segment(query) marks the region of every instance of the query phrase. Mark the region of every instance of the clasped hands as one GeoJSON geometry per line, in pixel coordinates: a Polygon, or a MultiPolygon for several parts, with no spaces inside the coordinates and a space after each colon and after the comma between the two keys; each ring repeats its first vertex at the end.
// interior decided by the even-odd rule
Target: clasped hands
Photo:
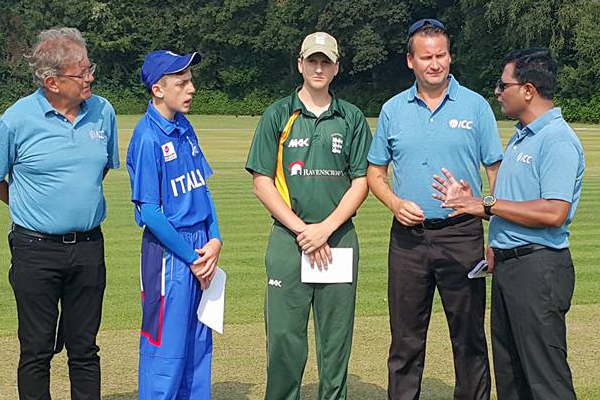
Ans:
{"type": "Polygon", "coordinates": [[[308,255],[311,267],[317,266],[319,270],[323,269],[327,269],[329,264],[333,262],[331,250],[327,242],[330,236],[333,232],[331,228],[326,222],[319,222],[321,223],[307,224],[298,232],[296,240],[304,253],[308,255]]]}
{"type": "Polygon", "coordinates": [[[221,241],[217,238],[213,238],[206,243],[202,248],[195,250],[199,257],[190,266],[193,274],[195,275],[199,282],[202,290],[208,289],[213,278],[216,272],[217,263],[222,245],[221,241]]]}

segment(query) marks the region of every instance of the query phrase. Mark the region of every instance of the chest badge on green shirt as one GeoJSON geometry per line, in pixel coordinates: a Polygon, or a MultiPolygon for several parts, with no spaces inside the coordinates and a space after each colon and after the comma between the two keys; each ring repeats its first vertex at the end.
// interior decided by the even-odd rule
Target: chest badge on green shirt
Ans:
{"type": "Polygon", "coordinates": [[[333,133],[332,135],[331,133],[332,143],[331,152],[335,154],[341,154],[341,153],[343,146],[343,138],[342,134],[338,133],[333,133]]]}

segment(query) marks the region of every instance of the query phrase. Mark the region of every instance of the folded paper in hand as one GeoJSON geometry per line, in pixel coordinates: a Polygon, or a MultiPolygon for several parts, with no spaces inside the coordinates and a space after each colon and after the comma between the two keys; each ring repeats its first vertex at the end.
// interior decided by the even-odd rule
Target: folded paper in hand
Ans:
{"type": "Polygon", "coordinates": [[[493,275],[487,271],[488,265],[487,261],[484,259],[479,262],[468,274],[468,278],[471,279],[480,278],[484,278],[488,276],[489,276],[493,275]]]}
{"type": "Polygon", "coordinates": [[[331,248],[332,256],[332,263],[328,264],[327,268],[319,269],[315,264],[314,268],[310,266],[309,257],[303,251],[301,263],[301,281],[304,283],[351,283],[353,278],[353,248],[331,248]]]}
{"type": "Polygon", "coordinates": [[[226,273],[220,268],[216,267],[217,269],[209,287],[203,291],[199,306],[197,312],[198,320],[213,330],[221,334],[223,333],[224,307],[226,277],[226,273]]]}

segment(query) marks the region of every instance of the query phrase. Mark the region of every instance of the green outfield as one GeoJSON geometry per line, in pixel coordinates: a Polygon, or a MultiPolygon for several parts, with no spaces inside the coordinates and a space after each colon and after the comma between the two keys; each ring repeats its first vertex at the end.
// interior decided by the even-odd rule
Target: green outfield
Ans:
{"type": "MultiPolygon", "coordinates": [[[[251,177],[244,169],[247,151],[258,117],[192,116],[191,120],[197,131],[201,145],[215,173],[208,183],[215,199],[224,241],[220,264],[228,274],[225,335],[214,335],[213,380],[213,399],[226,400],[261,399],[264,392],[265,348],[262,309],[265,287],[264,252],[271,222],[268,214],[253,196],[251,177]]],[[[121,169],[110,172],[104,184],[109,214],[104,224],[108,278],[99,343],[101,350],[104,399],[136,400],[139,316],[139,254],[141,230],[134,225],[127,171],[125,165],[127,145],[138,116],[119,116],[121,169]]],[[[569,358],[579,399],[600,399],[600,342],[597,333],[600,310],[600,248],[600,199],[600,126],[574,124],[584,146],[587,167],[579,209],[572,227],[571,248],[577,273],[577,278],[572,310],[569,315],[569,358]]],[[[387,316],[387,247],[391,215],[373,196],[369,196],[355,220],[361,244],[361,256],[353,353],[350,368],[349,387],[351,399],[385,399],[387,377],[386,358],[389,335],[387,316]]],[[[16,366],[18,358],[18,342],[16,338],[16,313],[13,295],[7,277],[10,260],[6,239],[0,243],[0,358],[0,399],[16,399],[16,366]]],[[[429,335],[422,399],[451,399],[453,387],[453,367],[448,333],[440,303],[437,297],[429,335]]],[[[69,385],[64,352],[54,360],[52,372],[53,399],[68,399],[69,385]]],[[[316,399],[317,376],[313,342],[311,338],[311,354],[305,375],[302,399],[316,399]]],[[[0,206],[0,227],[4,233],[9,229],[9,214],[6,206],[0,206]]],[[[505,144],[510,134],[512,123],[501,122],[501,136],[505,144]]],[[[371,119],[370,124],[373,129],[376,121],[371,119]]]]}

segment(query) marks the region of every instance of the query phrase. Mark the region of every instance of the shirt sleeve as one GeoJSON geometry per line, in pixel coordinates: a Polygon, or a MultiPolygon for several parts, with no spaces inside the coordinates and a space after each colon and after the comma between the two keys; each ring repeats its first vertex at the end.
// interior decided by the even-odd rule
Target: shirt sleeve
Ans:
{"type": "Polygon", "coordinates": [[[390,147],[388,139],[389,135],[389,118],[384,106],[381,111],[378,119],[377,126],[368,154],[368,162],[379,165],[387,165],[391,162],[392,151],[390,147]]]}
{"type": "Polygon", "coordinates": [[[0,179],[3,179],[10,171],[15,161],[16,157],[15,132],[12,130],[0,119],[0,179]]]}
{"type": "Polygon", "coordinates": [[[572,203],[580,159],[579,153],[573,144],[563,141],[558,141],[548,145],[541,157],[539,171],[540,181],[541,197],[545,199],[554,199],[563,200],[572,203]]]}
{"type": "Polygon", "coordinates": [[[273,110],[268,108],[261,118],[256,129],[252,143],[250,148],[245,169],[251,174],[255,172],[270,177],[274,177],[276,172],[277,156],[280,134],[279,119],[277,113],[273,110]]]}
{"type": "Polygon", "coordinates": [[[503,159],[503,152],[496,120],[492,110],[488,102],[483,99],[481,101],[481,110],[479,118],[480,150],[482,164],[485,166],[489,166],[503,159]]]}
{"type": "Polygon", "coordinates": [[[107,146],[108,160],[106,168],[115,169],[119,168],[120,164],[118,146],[118,133],[116,121],[116,116],[114,110],[111,105],[110,121],[109,124],[108,142],[107,146]]]}
{"type": "Polygon", "coordinates": [[[183,238],[175,229],[168,220],[158,205],[142,203],[140,206],[140,213],[143,222],[163,245],[180,258],[190,265],[198,258],[198,255],[190,244],[186,242],[183,238]]]}
{"type": "Polygon", "coordinates": [[[358,177],[365,176],[367,171],[367,157],[372,141],[372,137],[369,125],[363,113],[359,111],[357,111],[350,152],[349,167],[349,175],[351,179],[358,177]]]}
{"type": "Polygon", "coordinates": [[[209,240],[215,238],[222,242],[223,242],[220,232],[219,228],[217,215],[216,211],[210,190],[209,191],[207,187],[207,195],[210,205],[211,212],[207,219],[207,222],[209,227],[208,232],[208,236],[209,240]]]}
{"type": "Polygon", "coordinates": [[[130,177],[132,194],[131,201],[137,203],[161,204],[161,183],[162,169],[160,164],[161,156],[161,152],[159,147],[146,133],[151,133],[138,131],[134,133],[128,152],[127,161],[127,166],[130,177]]]}
{"type": "Polygon", "coordinates": [[[212,168],[210,166],[199,145],[198,147],[200,154],[201,172],[203,177],[206,179],[210,178],[213,174],[212,168]]]}

